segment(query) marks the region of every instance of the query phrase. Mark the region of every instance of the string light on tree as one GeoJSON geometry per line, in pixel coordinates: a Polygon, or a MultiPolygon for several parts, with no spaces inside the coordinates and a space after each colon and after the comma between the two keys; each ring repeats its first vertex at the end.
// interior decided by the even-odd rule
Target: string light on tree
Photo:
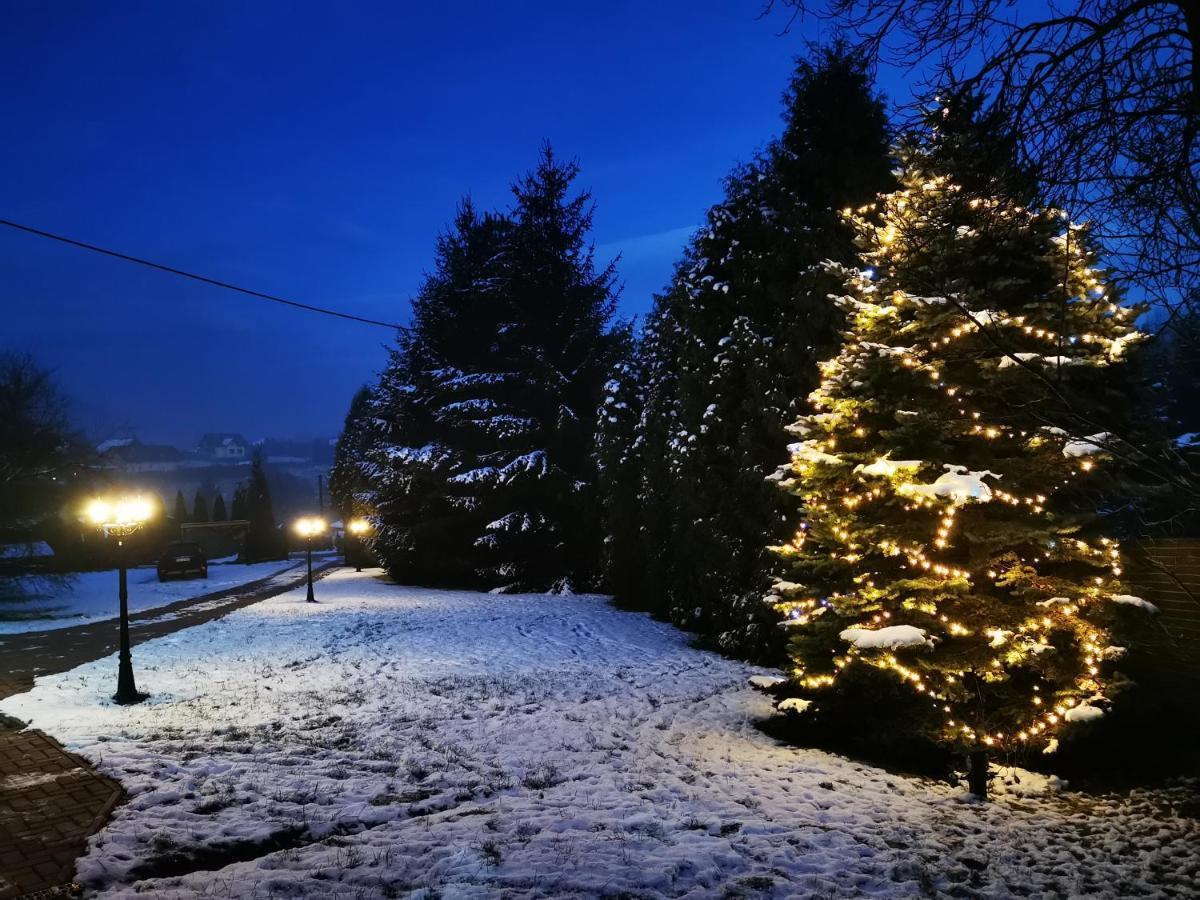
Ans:
{"type": "Polygon", "coordinates": [[[1046,748],[1055,729],[1103,714],[1106,661],[1117,655],[1106,628],[1117,596],[1123,595],[1119,547],[1103,534],[1087,487],[1110,457],[1112,438],[1045,426],[1047,421],[1073,424],[1118,375],[1130,348],[1143,338],[1133,325],[1137,310],[1114,302],[1085,229],[1071,224],[1056,210],[1039,211],[996,197],[973,196],[910,146],[898,190],[873,207],[844,212],[859,236],[863,264],[872,272],[829,265],[844,283],[845,341],[839,354],[820,365],[821,382],[808,398],[814,411],[792,426],[791,460],[775,478],[799,497],[806,514],[805,529],[777,551],[789,570],[768,595],[788,630],[795,688],[814,702],[805,714],[817,714],[844,672],[867,666],[895,677],[941,716],[932,737],[973,758],[972,790],[985,794],[987,752],[1046,748]]]}

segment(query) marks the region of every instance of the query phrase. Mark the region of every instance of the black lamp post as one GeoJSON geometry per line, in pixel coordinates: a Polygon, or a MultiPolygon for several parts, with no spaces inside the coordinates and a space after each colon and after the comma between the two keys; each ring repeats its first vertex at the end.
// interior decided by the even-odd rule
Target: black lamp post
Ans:
{"type": "Polygon", "coordinates": [[[128,586],[127,577],[128,555],[127,539],[142,527],[153,515],[153,507],[147,500],[140,498],[125,498],[114,502],[98,499],[91,502],[87,509],[87,518],[102,528],[106,536],[116,538],[119,572],[119,657],[117,690],[113,698],[114,702],[123,705],[136,704],[146,699],[148,695],[139,693],[136,687],[131,656],[128,613],[128,586]]]}
{"type": "Polygon", "coordinates": [[[327,524],[321,517],[302,517],[295,522],[294,527],[297,534],[303,538],[305,542],[307,562],[307,594],[306,601],[312,603],[317,602],[314,595],[312,565],[312,546],[314,538],[323,533],[327,529],[327,524]]]}

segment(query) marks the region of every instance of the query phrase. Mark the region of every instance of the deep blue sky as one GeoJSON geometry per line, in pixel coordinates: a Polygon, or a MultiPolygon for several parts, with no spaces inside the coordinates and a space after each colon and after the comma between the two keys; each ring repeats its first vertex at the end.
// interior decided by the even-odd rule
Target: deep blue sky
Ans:
{"type": "MultiPolygon", "coordinates": [[[[601,257],[622,253],[623,313],[640,316],[668,276],[687,235],[719,195],[722,175],[779,131],[779,96],[809,28],[777,37],[782,20],[757,21],[758,0],[717,2],[307,3],[9,2],[0,29],[0,100],[5,138],[0,144],[0,216],[292,298],[390,321],[407,321],[409,301],[430,261],[434,239],[467,192],[483,207],[506,204],[509,183],[532,164],[543,138],[582,164],[581,182],[596,199],[595,238],[601,257]]],[[[190,445],[206,430],[235,430],[250,438],[336,434],[353,391],[383,365],[388,331],[293,311],[0,229],[0,347],[28,351],[56,371],[80,421],[97,439],[129,426],[144,440],[190,445]]]]}

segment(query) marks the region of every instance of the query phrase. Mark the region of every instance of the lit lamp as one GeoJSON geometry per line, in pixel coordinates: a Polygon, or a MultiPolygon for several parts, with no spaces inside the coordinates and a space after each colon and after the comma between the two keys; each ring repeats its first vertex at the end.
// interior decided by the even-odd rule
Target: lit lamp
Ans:
{"type": "Polygon", "coordinates": [[[116,703],[124,705],[141,702],[147,695],[139,693],[136,688],[131,659],[128,616],[127,555],[125,548],[125,540],[141,528],[154,515],[154,506],[148,499],[141,497],[124,497],[116,500],[98,498],[91,501],[84,510],[86,519],[103,530],[105,537],[117,538],[119,574],[120,635],[118,681],[117,690],[113,698],[116,703]]]}
{"type": "Polygon", "coordinates": [[[312,543],[314,538],[324,533],[327,527],[325,520],[319,517],[310,516],[298,518],[294,524],[294,530],[305,541],[307,558],[307,602],[315,603],[312,573],[312,543]]]}
{"type": "Polygon", "coordinates": [[[356,572],[362,572],[363,548],[363,538],[371,530],[372,526],[368,520],[361,518],[354,518],[347,525],[347,532],[353,536],[354,542],[352,546],[356,572]]]}

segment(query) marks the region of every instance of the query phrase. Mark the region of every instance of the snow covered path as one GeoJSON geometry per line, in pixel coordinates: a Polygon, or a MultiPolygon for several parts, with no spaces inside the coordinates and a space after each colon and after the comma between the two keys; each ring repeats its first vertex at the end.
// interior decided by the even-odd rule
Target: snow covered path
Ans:
{"type": "MultiPolygon", "coordinates": [[[[115,618],[119,615],[118,590],[118,574],[116,569],[73,574],[54,579],[22,578],[30,587],[30,595],[23,600],[0,604],[0,634],[15,634],[70,627],[115,618]]],[[[160,583],[155,566],[134,567],[128,570],[129,610],[133,614],[160,608],[193,597],[234,588],[277,573],[298,564],[294,559],[248,564],[212,562],[206,579],[175,579],[160,583]]]]}
{"type": "Polygon", "coordinates": [[[531,896],[1017,896],[1194,896],[1200,873],[1200,822],[1183,814],[1184,789],[1136,793],[1126,798],[1006,797],[983,807],[949,786],[901,777],[826,754],[781,747],[752,726],[770,707],[745,681],[761,670],[688,648],[686,635],[647,617],[615,610],[601,598],[487,595],[396,587],[371,574],[342,571],[318,583],[318,605],[307,605],[298,590],[138,647],[139,686],[154,693],[151,703],[124,709],[107,704],[111,659],[39,680],[35,690],[0,703],[0,710],[44,729],[121,781],[131,795],[78,864],[81,880],[104,896],[261,897],[493,896],[504,891],[531,896]]]}

